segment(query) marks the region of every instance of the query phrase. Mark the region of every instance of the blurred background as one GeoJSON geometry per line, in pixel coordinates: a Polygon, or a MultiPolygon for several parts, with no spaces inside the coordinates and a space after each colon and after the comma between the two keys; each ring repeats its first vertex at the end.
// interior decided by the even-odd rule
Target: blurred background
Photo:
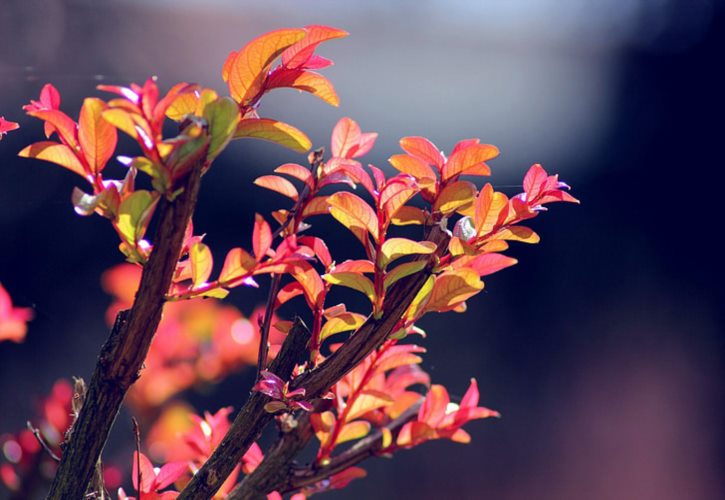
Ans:
{"type": "MultiPolygon", "coordinates": [[[[486,280],[486,291],[470,302],[468,313],[426,317],[426,370],[458,396],[476,376],[483,404],[502,412],[502,420],[470,423],[471,445],[437,441],[394,457],[366,462],[369,477],[328,496],[332,498],[591,499],[712,499],[725,497],[723,355],[722,222],[713,216],[722,210],[723,54],[725,27],[722,5],[715,0],[399,0],[395,2],[188,0],[0,0],[0,114],[22,126],[0,142],[0,279],[18,306],[33,306],[36,317],[23,344],[0,343],[0,433],[21,429],[55,379],[78,374],[89,378],[98,349],[107,336],[103,313],[110,300],[98,284],[101,272],[122,260],[114,234],[102,218],[80,219],[68,200],[79,178],[59,167],[14,156],[23,146],[41,139],[42,124],[23,115],[20,107],[52,81],[63,96],[63,109],[72,114],[99,83],[129,84],[157,74],[162,89],[184,80],[224,89],[219,70],[228,53],[259,34],[280,27],[325,24],[349,30],[351,37],[323,45],[319,52],[337,64],[325,72],[340,93],[341,108],[331,108],[313,97],[282,90],[266,98],[261,113],[301,127],[317,146],[328,145],[331,128],[342,115],[381,135],[367,161],[383,167],[405,135],[425,135],[447,152],[462,138],[478,137],[501,148],[502,156],[491,162],[494,187],[512,194],[531,163],[539,163],[571,185],[582,206],[555,206],[532,224],[542,237],[540,245],[512,247],[519,264],[486,280]]],[[[218,255],[234,245],[247,245],[253,210],[278,208],[280,199],[251,186],[252,178],[287,161],[304,162],[302,156],[267,143],[236,141],[206,177],[195,225],[218,255]]],[[[251,380],[251,371],[200,403],[212,409],[241,403],[251,380]]],[[[265,291],[233,293],[231,300],[246,314],[265,298],[265,291]]]]}

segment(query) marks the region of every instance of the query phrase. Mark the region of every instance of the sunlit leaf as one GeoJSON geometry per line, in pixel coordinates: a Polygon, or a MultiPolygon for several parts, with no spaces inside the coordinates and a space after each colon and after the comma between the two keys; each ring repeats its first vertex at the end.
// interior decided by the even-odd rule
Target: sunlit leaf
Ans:
{"type": "Polygon", "coordinates": [[[350,312],[343,312],[327,320],[320,331],[320,340],[323,340],[332,335],[343,332],[356,330],[365,323],[367,317],[361,314],[350,312]]]}
{"type": "Polygon", "coordinates": [[[358,291],[366,295],[373,304],[375,300],[375,292],[373,283],[370,279],[360,274],[351,272],[340,272],[333,274],[325,274],[323,277],[324,280],[334,285],[344,286],[358,291]]]}
{"type": "Polygon", "coordinates": [[[42,141],[26,147],[19,153],[19,156],[27,158],[34,158],[54,163],[70,170],[87,179],[88,179],[83,166],[78,158],[68,146],[54,142],[48,141],[42,141]]]}
{"type": "Polygon", "coordinates": [[[429,254],[434,253],[437,247],[435,243],[427,241],[418,242],[405,238],[388,238],[383,244],[381,249],[382,257],[382,267],[385,268],[387,264],[403,256],[415,254],[429,254]]]}
{"type": "Polygon", "coordinates": [[[414,298],[404,316],[407,321],[417,320],[423,313],[427,304],[428,304],[435,282],[435,276],[431,275],[427,279],[414,298]]]}
{"type": "MultiPolygon", "coordinates": [[[[352,231],[352,227],[360,227],[370,232],[375,240],[378,241],[378,221],[375,212],[366,202],[356,195],[348,192],[338,192],[328,198],[329,210],[331,215],[352,231]]],[[[355,235],[360,239],[360,234],[355,235]]]]}
{"type": "Polygon", "coordinates": [[[430,183],[434,183],[436,179],[436,175],[432,168],[425,161],[407,154],[398,154],[389,158],[389,163],[399,171],[410,175],[421,181],[427,180],[430,183]]]}
{"type": "Polygon", "coordinates": [[[103,114],[103,118],[108,122],[134,139],[139,140],[139,133],[136,124],[129,111],[118,108],[112,108],[104,111],[103,114]]]}
{"type": "Polygon", "coordinates": [[[435,166],[440,170],[445,163],[445,157],[435,145],[427,139],[423,137],[405,137],[400,140],[400,145],[402,149],[412,156],[424,161],[425,162],[435,166]]]}
{"type": "Polygon", "coordinates": [[[107,108],[106,103],[97,98],[86,98],[81,108],[79,122],[78,137],[82,152],[85,157],[92,172],[96,174],[101,172],[115,151],[117,140],[116,128],[103,118],[103,113],[107,108]]]}
{"type": "Polygon", "coordinates": [[[301,181],[305,183],[308,187],[313,188],[313,177],[311,172],[309,168],[306,168],[301,165],[293,163],[286,163],[276,168],[274,172],[288,175],[301,181]]]}
{"type": "Polygon", "coordinates": [[[470,268],[476,271],[481,277],[492,274],[506,268],[514,265],[518,263],[516,259],[497,253],[485,253],[487,254],[478,255],[471,257],[464,257],[453,262],[453,268],[466,267],[470,268]]]}
{"type": "Polygon", "coordinates": [[[306,203],[304,208],[302,212],[303,217],[309,217],[315,215],[320,215],[329,213],[329,207],[328,200],[329,196],[317,196],[306,203]]]}
{"type": "Polygon", "coordinates": [[[439,211],[445,216],[452,214],[457,210],[471,204],[476,194],[476,187],[472,183],[465,181],[458,181],[447,185],[439,194],[433,207],[433,211],[439,211]]]}
{"type": "Polygon", "coordinates": [[[360,127],[355,121],[347,117],[343,117],[336,125],[333,130],[331,140],[331,152],[334,157],[338,157],[351,158],[353,153],[358,146],[360,142],[362,134],[360,127]]]}
{"type": "Polygon", "coordinates": [[[210,161],[217,157],[226,146],[234,135],[240,120],[240,115],[239,110],[235,102],[225,96],[207,104],[204,108],[203,116],[207,121],[209,129],[210,140],[207,158],[210,161]]]}
{"type": "Polygon", "coordinates": [[[77,139],[77,125],[73,120],[60,110],[54,109],[41,109],[43,110],[28,111],[28,115],[50,123],[64,143],[75,149],[79,147],[77,139]]]}
{"type": "Polygon", "coordinates": [[[348,410],[347,417],[348,421],[354,420],[367,413],[376,409],[392,404],[393,400],[390,396],[382,392],[373,390],[363,390],[348,410]]]}
{"type": "Polygon", "coordinates": [[[271,119],[263,118],[254,118],[250,119],[244,119],[239,122],[234,138],[256,138],[270,141],[301,153],[308,151],[312,144],[309,138],[300,130],[288,124],[271,119]]]}
{"type": "Polygon", "coordinates": [[[391,217],[391,222],[395,225],[399,226],[412,225],[421,225],[426,223],[426,215],[424,211],[419,208],[411,206],[401,206],[391,217]]]}
{"type": "Polygon", "coordinates": [[[212,254],[208,246],[200,242],[197,242],[193,244],[189,250],[189,258],[191,265],[192,283],[195,288],[199,286],[207,281],[211,273],[213,265],[213,261],[212,254]]]}
{"type": "Polygon", "coordinates": [[[257,261],[261,261],[270,249],[272,242],[272,234],[270,226],[260,214],[255,214],[255,220],[253,232],[253,250],[257,261]]]}
{"type": "Polygon", "coordinates": [[[477,233],[480,236],[490,233],[497,224],[501,212],[505,209],[508,204],[508,199],[505,194],[499,192],[495,192],[490,184],[486,184],[481,190],[475,202],[475,215],[474,220],[477,233]]]}
{"type": "Polygon", "coordinates": [[[499,151],[495,146],[484,144],[474,144],[459,150],[451,154],[442,172],[443,179],[447,180],[459,174],[470,175],[490,175],[490,169],[483,163],[499,155],[499,151]]]}
{"type": "Polygon", "coordinates": [[[464,268],[456,270],[447,271],[437,276],[435,282],[430,298],[425,309],[431,311],[444,312],[452,309],[457,305],[480,292],[484,286],[483,282],[480,279],[478,273],[471,269],[464,268]]]}
{"type": "Polygon", "coordinates": [[[264,175],[255,179],[254,184],[261,187],[274,191],[292,199],[292,200],[297,201],[299,197],[297,190],[291,182],[284,178],[274,175],[264,175]]]}
{"type": "Polygon", "coordinates": [[[239,103],[246,106],[254,100],[262,89],[269,70],[275,59],[286,49],[302,39],[306,34],[303,29],[280,29],[262,35],[256,38],[243,47],[234,57],[227,67],[228,75],[227,81],[231,96],[239,103]]]}
{"type": "Polygon", "coordinates": [[[282,53],[281,59],[284,66],[288,68],[296,68],[306,66],[314,51],[319,44],[326,41],[334,39],[348,36],[348,33],[342,30],[326,26],[316,25],[304,26],[306,34],[304,38],[290,47],[282,53]]]}
{"type": "Polygon", "coordinates": [[[234,248],[228,252],[222,269],[220,273],[219,280],[222,282],[229,282],[247,274],[253,271],[257,264],[256,260],[247,252],[241,248],[234,248]]]}
{"type": "Polygon", "coordinates": [[[268,89],[286,87],[309,93],[316,96],[331,105],[336,107],[339,106],[339,98],[332,84],[327,78],[315,72],[296,69],[282,69],[274,72],[268,80],[267,85],[268,89]]]}
{"type": "Polygon", "coordinates": [[[138,190],[122,201],[119,207],[118,221],[117,224],[119,230],[124,236],[129,243],[135,243],[142,239],[144,235],[154,209],[158,200],[158,194],[143,190],[138,190]]]}
{"type": "Polygon", "coordinates": [[[386,290],[401,278],[417,273],[426,267],[427,262],[423,260],[419,261],[409,262],[398,265],[392,270],[386,273],[384,281],[384,289],[386,290]]]}
{"type": "Polygon", "coordinates": [[[499,239],[522,242],[532,244],[538,243],[540,241],[540,237],[530,228],[523,226],[510,226],[495,233],[492,237],[494,239],[499,239]]]}

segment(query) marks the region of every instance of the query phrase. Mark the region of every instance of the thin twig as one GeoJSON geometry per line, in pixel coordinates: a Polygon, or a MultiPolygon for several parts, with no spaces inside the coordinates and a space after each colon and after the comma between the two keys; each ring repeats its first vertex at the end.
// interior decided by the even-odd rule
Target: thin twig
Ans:
{"type": "Polygon", "coordinates": [[[27,421],[26,424],[27,428],[32,432],[38,442],[48,455],[56,462],[60,462],[60,457],[58,457],[50,447],[41,434],[40,430],[32,425],[30,421],[27,421]]]}
{"type": "Polygon", "coordinates": [[[136,489],[140,499],[141,496],[141,486],[142,482],[141,459],[140,460],[141,452],[141,446],[140,427],[136,418],[131,417],[135,441],[136,454],[137,468],[137,475],[136,479],[137,483],[137,487],[136,489]]]}
{"type": "Polygon", "coordinates": [[[275,304],[281,285],[281,274],[275,273],[272,277],[263,320],[260,330],[260,341],[258,353],[257,374],[257,380],[262,377],[261,373],[266,367],[269,345],[268,340],[275,308],[275,304]]]}

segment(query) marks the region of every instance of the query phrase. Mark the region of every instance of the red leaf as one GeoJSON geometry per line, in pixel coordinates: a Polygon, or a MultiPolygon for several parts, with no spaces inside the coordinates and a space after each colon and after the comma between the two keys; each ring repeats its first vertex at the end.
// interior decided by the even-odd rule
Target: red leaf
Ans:
{"type": "Polygon", "coordinates": [[[258,262],[264,258],[271,246],[272,242],[272,234],[270,226],[260,214],[255,214],[255,220],[253,232],[253,248],[255,257],[258,262]]]}
{"type": "Polygon", "coordinates": [[[309,62],[313,55],[314,51],[319,44],[329,40],[348,36],[347,32],[335,28],[318,25],[304,26],[306,34],[304,38],[290,47],[282,53],[282,65],[289,68],[309,67],[309,62]]]}

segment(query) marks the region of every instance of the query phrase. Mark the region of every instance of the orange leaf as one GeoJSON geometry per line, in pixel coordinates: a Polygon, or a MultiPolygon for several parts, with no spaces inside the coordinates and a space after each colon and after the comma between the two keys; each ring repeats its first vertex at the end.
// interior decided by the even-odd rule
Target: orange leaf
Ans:
{"type": "Polygon", "coordinates": [[[437,179],[435,173],[428,163],[416,157],[411,156],[407,154],[400,154],[390,157],[388,161],[391,165],[401,172],[408,174],[419,180],[426,180],[434,182],[437,179]]]}
{"type": "Polygon", "coordinates": [[[92,172],[96,174],[100,173],[114,153],[117,141],[117,135],[116,128],[102,117],[103,113],[107,108],[106,103],[97,98],[86,98],[80,111],[78,137],[81,148],[92,172]]]}
{"type": "Polygon", "coordinates": [[[373,410],[390,405],[394,400],[386,394],[379,391],[369,390],[365,390],[358,396],[348,410],[347,420],[351,421],[373,410]]]}
{"type": "Polygon", "coordinates": [[[490,169],[486,166],[484,162],[498,156],[499,151],[495,146],[484,144],[473,144],[468,147],[459,150],[452,154],[442,171],[442,176],[445,181],[459,174],[478,175],[490,175],[490,169]]]}
{"type": "Polygon", "coordinates": [[[310,307],[313,308],[321,305],[325,298],[325,287],[323,282],[317,271],[307,262],[301,262],[294,265],[289,272],[302,286],[306,299],[310,307]]]}
{"type": "Polygon", "coordinates": [[[435,145],[426,138],[413,136],[414,137],[405,137],[400,140],[400,147],[412,156],[421,160],[429,164],[435,165],[439,170],[445,165],[445,157],[435,145]]]}
{"type": "Polygon", "coordinates": [[[291,182],[284,178],[274,175],[263,175],[254,180],[254,184],[277,192],[292,199],[292,200],[297,201],[299,197],[297,190],[291,182]]]}
{"type": "Polygon", "coordinates": [[[18,153],[19,156],[27,158],[34,158],[54,163],[64,167],[89,180],[83,166],[78,158],[68,146],[54,142],[48,141],[43,141],[28,146],[18,153]]]}
{"type": "Polygon", "coordinates": [[[256,38],[243,47],[234,57],[233,61],[224,65],[228,70],[228,84],[231,96],[243,106],[249,105],[263,89],[265,79],[274,60],[286,49],[302,39],[306,34],[303,29],[280,29],[262,35],[256,38]]]}
{"type": "Polygon", "coordinates": [[[478,255],[474,257],[463,257],[453,262],[452,267],[455,269],[462,267],[467,267],[476,271],[481,277],[492,274],[506,268],[514,265],[518,263],[516,259],[497,253],[485,253],[487,254],[478,255]]]}
{"type": "Polygon", "coordinates": [[[387,264],[403,256],[415,254],[430,254],[434,252],[437,247],[435,243],[427,241],[418,242],[405,238],[388,238],[382,245],[381,251],[382,255],[382,260],[381,267],[386,268],[387,264]]]}
{"type": "Polygon", "coordinates": [[[447,216],[453,213],[457,210],[471,204],[476,194],[476,187],[472,183],[465,181],[458,181],[447,185],[439,194],[433,207],[433,211],[438,211],[444,215],[447,216]]]}
{"type": "Polygon", "coordinates": [[[360,234],[352,230],[356,227],[369,231],[376,242],[378,239],[378,220],[375,212],[366,202],[356,195],[348,192],[339,192],[329,196],[328,201],[330,214],[356,234],[357,237],[365,244],[360,234]]]}
{"type": "Polygon", "coordinates": [[[498,222],[499,216],[504,208],[508,205],[508,199],[505,194],[494,191],[492,186],[488,182],[479,193],[475,203],[475,214],[474,218],[476,231],[480,237],[491,232],[498,222]]]}
{"type": "Polygon", "coordinates": [[[118,108],[112,108],[104,111],[103,114],[103,118],[108,122],[134,139],[138,140],[139,136],[136,124],[131,113],[127,110],[118,108]]]}
{"type": "Polygon", "coordinates": [[[269,250],[272,243],[272,233],[269,225],[260,214],[255,214],[255,220],[253,232],[253,248],[255,257],[258,262],[262,260],[269,250]]]}
{"type": "Polygon", "coordinates": [[[437,276],[435,282],[430,298],[426,306],[427,311],[445,312],[454,309],[457,305],[480,292],[484,286],[483,282],[480,279],[478,273],[471,269],[464,268],[456,270],[447,271],[437,276]]]}
{"type": "Polygon", "coordinates": [[[228,252],[222,269],[219,278],[220,282],[228,282],[250,273],[255,268],[257,263],[255,259],[247,252],[241,248],[234,248],[228,252]]]}
{"type": "Polygon", "coordinates": [[[271,119],[263,118],[253,118],[249,119],[244,119],[239,122],[234,138],[256,138],[270,141],[291,149],[298,152],[303,153],[310,149],[312,144],[309,138],[300,130],[288,124],[271,119]]]}
{"type": "Polygon", "coordinates": [[[302,213],[303,217],[309,217],[315,215],[320,215],[329,213],[329,207],[328,200],[329,196],[318,196],[306,203],[302,213]]]}

